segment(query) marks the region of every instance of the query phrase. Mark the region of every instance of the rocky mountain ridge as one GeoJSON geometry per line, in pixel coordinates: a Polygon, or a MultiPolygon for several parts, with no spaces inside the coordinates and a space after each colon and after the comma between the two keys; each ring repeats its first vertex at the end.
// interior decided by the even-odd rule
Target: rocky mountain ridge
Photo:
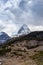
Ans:
{"type": "Polygon", "coordinates": [[[2,44],[8,40],[9,38],[10,40],[10,36],[4,32],[0,32],[0,44],[2,44]]]}

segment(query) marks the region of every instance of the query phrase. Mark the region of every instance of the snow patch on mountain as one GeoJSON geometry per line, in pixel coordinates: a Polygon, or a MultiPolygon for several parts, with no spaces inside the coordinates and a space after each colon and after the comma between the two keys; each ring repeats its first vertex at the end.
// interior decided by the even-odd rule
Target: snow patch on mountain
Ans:
{"type": "Polygon", "coordinates": [[[20,35],[24,34],[25,35],[31,32],[27,25],[26,24],[22,24],[24,25],[19,29],[18,34],[22,34],[20,35]]]}
{"type": "Polygon", "coordinates": [[[4,32],[0,32],[0,44],[3,43],[9,39],[11,38],[4,32]]]}

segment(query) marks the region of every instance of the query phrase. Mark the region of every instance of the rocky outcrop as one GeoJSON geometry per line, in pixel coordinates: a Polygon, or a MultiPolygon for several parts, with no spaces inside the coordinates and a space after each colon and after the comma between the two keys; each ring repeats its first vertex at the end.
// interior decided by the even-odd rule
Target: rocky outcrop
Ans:
{"type": "Polygon", "coordinates": [[[17,45],[21,47],[25,47],[28,48],[28,49],[37,47],[39,45],[38,41],[34,40],[29,40],[31,41],[25,40],[21,41],[19,41],[15,42],[15,45],[17,45]]]}

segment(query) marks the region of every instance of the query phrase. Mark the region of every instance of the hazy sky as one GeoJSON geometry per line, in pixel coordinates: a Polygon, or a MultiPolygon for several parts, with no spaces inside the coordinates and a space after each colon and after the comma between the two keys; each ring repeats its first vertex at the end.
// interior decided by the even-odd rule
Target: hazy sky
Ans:
{"type": "Polygon", "coordinates": [[[27,24],[31,31],[39,30],[43,30],[43,0],[0,0],[0,32],[3,31],[9,34],[10,35],[12,35],[14,33],[15,34],[23,24],[27,24]]]}

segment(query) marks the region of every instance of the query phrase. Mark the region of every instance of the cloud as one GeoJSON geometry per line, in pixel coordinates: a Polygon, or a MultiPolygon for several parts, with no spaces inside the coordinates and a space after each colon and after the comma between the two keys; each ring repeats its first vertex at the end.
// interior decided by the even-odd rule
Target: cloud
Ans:
{"type": "MultiPolygon", "coordinates": [[[[19,6],[27,14],[28,13],[28,15],[27,15],[27,21],[26,22],[28,22],[28,24],[32,24],[32,25],[43,25],[43,0],[28,0],[26,1],[26,0],[23,0],[21,1],[19,6]],[[41,21],[41,22],[40,22],[41,21]]],[[[24,17],[26,19],[26,18],[24,17]]],[[[25,16],[26,16],[26,15],[25,16]]]]}
{"type": "Polygon", "coordinates": [[[43,0],[33,0],[33,2],[31,3],[33,3],[32,7],[31,7],[33,12],[37,15],[41,17],[42,16],[43,18],[43,0]]]}
{"type": "Polygon", "coordinates": [[[17,32],[17,28],[16,24],[12,23],[12,21],[10,19],[9,22],[6,22],[2,23],[4,22],[0,20],[0,31],[4,31],[5,32],[11,36],[13,34],[11,33],[15,31],[16,32],[17,32]]]}
{"type": "Polygon", "coordinates": [[[42,31],[43,30],[43,26],[39,25],[40,26],[31,25],[27,26],[29,27],[31,31],[42,31]]]}
{"type": "Polygon", "coordinates": [[[16,25],[12,23],[8,24],[8,25],[6,24],[5,28],[2,30],[11,36],[13,31],[14,32],[16,34],[15,32],[17,32],[17,28],[16,25]],[[14,32],[14,31],[16,31],[14,32]]]}
{"type": "Polygon", "coordinates": [[[30,8],[33,14],[34,18],[32,19],[34,19],[34,23],[32,24],[37,25],[43,25],[43,0],[32,0],[32,6],[30,6],[30,8]]]}
{"type": "Polygon", "coordinates": [[[1,3],[5,4],[8,0],[0,0],[0,4],[1,3]]]}
{"type": "Polygon", "coordinates": [[[2,31],[4,31],[11,35],[13,31],[15,34],[17,32],[17,27],[18,29],[22,26],[21,25],[25,23],[25,24],[30,25],[28,26],[32,29],[30,30],[43,30],[42,27],[43,29],[43,0],[0,0],[0,26],[1,26],[0,30],[2,31]],[[3,24],[3,22],[4,22],[4,23],[3,24]],[[12,30],[12,28],[13,28],[13,29],[12,30]],[[2,29],[3,30],[1,30],[1,29],[2,29]],[[16,32],[15,31],[16,29],[16,32]]]}

